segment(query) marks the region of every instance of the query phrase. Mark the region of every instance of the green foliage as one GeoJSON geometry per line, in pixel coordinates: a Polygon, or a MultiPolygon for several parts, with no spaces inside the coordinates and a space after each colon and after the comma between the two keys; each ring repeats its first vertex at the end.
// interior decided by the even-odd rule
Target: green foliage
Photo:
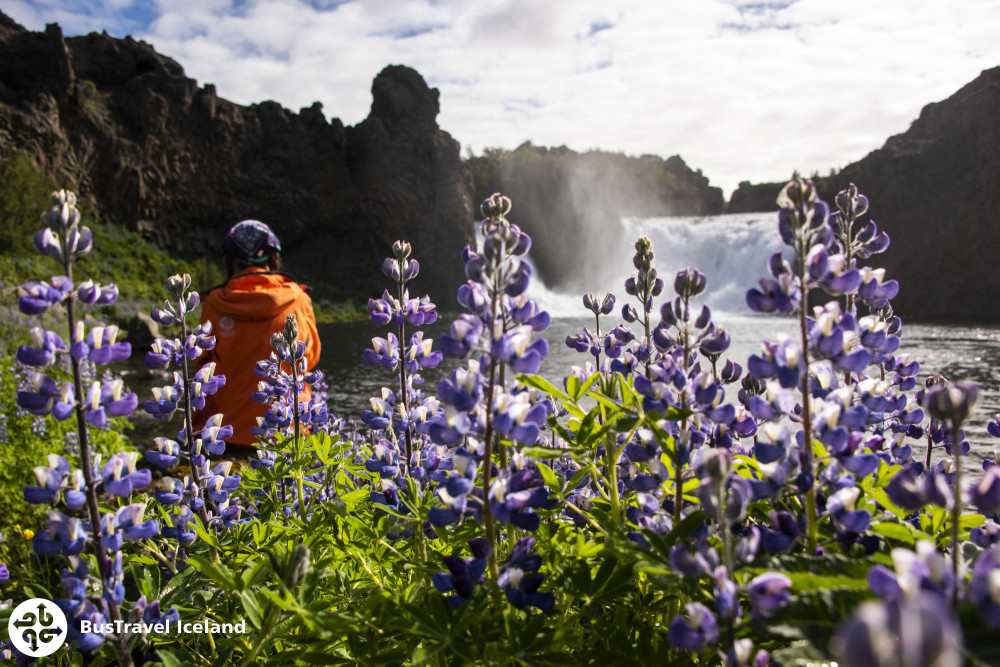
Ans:
{"type": "Polygon", "coordinates": [[[317,323],[333,323],[363,321],[368,317],[368,313],[365,307],[355,303],[349,299],[342,301],[333,302],[326,300],[314,301],[313,305],[317,323]]]}
{"type": "MultiPolygon", "coordinates": [[[[34,467],[45,464],[48,454],[59,454],[74,462],[78,455],[66,450],[75,443],[76,423],[72,418],[63,422],[35,417],[18,408],[16,402],[17,385],[24,381],[24,375],[12,357],[4,353],[0,358],[0,534],[5,538],[0,550],[0,562],[6,562],[11,573],[11,581],[0,586],[6,597],[29,581],[38,583],[47,582],[51,576],[58,587],[57,573],[50,568],[39,566],[38,558],[33,554],[25,531],[37,532],[44,524],[47,507],[31,506],[24,499],[23,486],[35,483],[34,467]]],[[[132,447],[124,435],[131,427],[125,418],[114,419],[108,430],[90,429],[91,449],[105,460],[112,454],[132,447]]],[[[68,373],[59,369],[47,369],[53,378],[59,380],[68,378],[68,373]]]]}
{"type": "Polygon", "coordinates": [[[0,254],[25,254],[33,251],[32,238],[38,228],[39,212],[47,202],[44,198],[46,194],[59,187],[56,182],[34,166],[29,155],[23,152],[18,151],[9,153],[0,160],[0,254]]]}

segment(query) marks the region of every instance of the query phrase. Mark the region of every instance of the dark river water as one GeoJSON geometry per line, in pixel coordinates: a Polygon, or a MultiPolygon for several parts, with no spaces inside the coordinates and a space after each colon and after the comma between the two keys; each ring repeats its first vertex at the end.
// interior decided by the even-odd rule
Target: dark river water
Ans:
{"type": "MultiPolygon", "coordinates": [[[[1000,330],[995,328],[930,325],[905,325],[903,331],[901,350],[921,362],[921,380],[930,374],[941,374],[951,379],[975,379],[983,389],[982,397],[966,429],[975,454],[969,461],[969,470],[978,468],[980,456],[990,455],[1000,444],[986,432],[986,425],[1000,410],[1000,330]]],[[[379,368],[367,367],[362,361],[362,354],[373,336],[385,336],[389,329],[365,323],[319,325],[323,348],[319,366],[324,372],[330,388],[331,411],[339,418],[358,419],[361,410],[369,406],[368,397],[379,395],[382,386],[395,386],[392,374],[379,368]]],[[[761,340],[773,340],[780,334],[795,335],[796,323],[788,319],[719,313],[714,320],[726,327],[733,341],[727,356],[746,367],[747,357],[759,351],[761,340]]],[[[590,357],[571,350],[563,343],[567,334],[576,332],[591,322],[589,318],[558,317],[544,334],[550,344],[550,352],[539,373],[559,386],[572,365],[582,365],[590,357]]],[[[145,399],[153,380],[138,366],[124,368],[127,381],[140,395],[140,402],[145,399]]],[[[140,415],[136,420],[138,428],[133,436],[138,440],[166,433],[162,425],[140,415]]],[[[433,392],[438,380],[456,367],[457,361],[445,360],[438,368],[424,373],[427,389],[433,392]]],[[[444,319],[425,329],[427,336],[435,337],[447,329],[451,321],[444,319]]],[[[919,444],[914,450],[923,451],[919,444]]]]}

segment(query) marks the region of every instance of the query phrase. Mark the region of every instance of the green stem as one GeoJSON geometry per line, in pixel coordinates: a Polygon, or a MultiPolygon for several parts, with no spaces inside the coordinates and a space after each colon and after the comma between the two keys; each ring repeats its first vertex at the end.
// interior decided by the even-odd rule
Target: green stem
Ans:
{"type": "Polygon", "coordinates": [[[618,449],[615,447],[614,438],[609,436],[605,442],[606,458],[606,472],[610,489],[610,499],[613,519],[618,526],[622,526],[622,519],[620,515],[620,497],[618,488],[617,467],[618,449]]]}
{"type": "MultiPolygon", "coordinates": [[[[405,365],[406,348],[405,333],[405,317],[401,311],[401,319],[398,328],[398,342],[400,358],[400,373],[399,377],[400,393],[399,399],[400,403],[401,418],[409,420],[409,403],[408,386],[405,365]]],[[[409,428],[404,429],[405,455],[404,471],[409,474],[412,451],[412,436],[409,428]]],[[[405,312],[408,294],[404,286],[405,280],[402,274],[402,262],[398,286],[398,296],[401,310],[405,312]]]]}
{"type": "Polygon", "coordinates": [[[959,533],[959,523],[962,511],[962,477],[960,435],[959,424],[952,422],[952,445],[954,453],[954,469],[952,474],[954,502],[951,515],[952,527],[952,563],[954,583],[952,602],[954,608],[958,609],[959,593],[962,583],[959,577],[960,554],[959,533]]]}
{"type": "MultiPolygon", "coordinates": [[[[82,386],[82,378],[80,361],[71,355],[71,363],[76,399],[75,404],[82,470],[86,489],[87,508],[91,523],[91,536],[100,573],[104,582],[111,579],[111,563],[101,543],[101,521],[97,498],[97,485],[94,479],[85,412],[85,397],[82,386]]],[[[120,666],[130,667],[134,664],[130,653],[125,646],[123,639],[119,639],[114,646],[120,666]]],[[[75,300],[71,296],[66,304],[70,341],[74,339],[76,331],[75,300]]],[[[64,273],[68,279],[72,281],[72,261],[65,247],[65,240],[63,238],[64,254],[67,258],[64,264],[64,273]]],[[[108,604],[111,621],[119,621],[123,618],[118,604],[108,604]]]]}
{"type": "MultiPolygon", "coordinates": [[[[210,522],[207,510],[208,503],[212,501],[201,487],[201,478],[199,467],[194,465],[193,411],[191,403],[191,396],[193,389],[193,384],[191,380],[188,358],[184,353],[182,364],[182,373],[185,390],[183,398],[184,406],[184,425],[187,451],[191,461],[191,475],[196,488],[203,498],[199,512],[206,529],[209,529],[210,522]]],[[[186,313],[182,313],[179,318],[181,341],[187,341],[186,313]]],[[[183,304],[184,295],[182,293],[178,299],[178,306],[183,304]]],[[[203,454],[207,459],[207,453],[203,454]]]]}
{"type": "Polygon", "coordinates": [[[493,448],[493,421],[492,417],[496,367],[497,365],[495,358],[491,356],[488,387],[486,401],[486,424],[484,438],[484,452],[482,481],[483,499],[483,515],[486,532],[486,537],[490,547],[488,562],[491,575],[491,580],[496,596],[500,592],[497,583],[499,572],[496,554],[496,539],[494,521],[491,505],[489,498],[491,483],[493,448]]]}
{"type": "Polygon", "coordinates": [[[815,552],[818,540],[818,525],[816,507],[816,491],[815,484],[816,472],[813,457],[813,446],[811,434],[810,363],[808,351],[809,341],[807,316],[809,289],[808,291],[805,261],[804,240],[800,246],[798,266],[801,294],[801,300],[799,308],[799,317],[802,359],[804,368],[801,379],[802,419],[804,438],[805,468],[810,477],[809,482],[810,486],[805,495],[807,515],[807,539],[806,543],[807,555],[815,552]]]}

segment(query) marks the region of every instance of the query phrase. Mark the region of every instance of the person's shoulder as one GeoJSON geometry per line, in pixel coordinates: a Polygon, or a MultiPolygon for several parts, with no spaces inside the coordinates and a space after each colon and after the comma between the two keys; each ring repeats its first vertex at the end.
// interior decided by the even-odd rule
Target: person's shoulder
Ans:
{"type": "Polygon", "coordinates": [[[271,274],[280,277],[286,285],[295,288],[297,288],[306,293],[309,293],[311,289],[307,284],[301,282],[292,274],[285,272],[271,272],[271,274]]]}

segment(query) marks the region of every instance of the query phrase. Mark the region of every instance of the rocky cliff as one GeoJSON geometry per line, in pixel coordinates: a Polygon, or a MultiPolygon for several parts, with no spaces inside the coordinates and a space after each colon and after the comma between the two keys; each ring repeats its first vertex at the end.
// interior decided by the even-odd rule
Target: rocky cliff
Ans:
{"type": "MultiPolygon", "coordinates": [[[[887,275],[900,281],[901,289],[893,304],[897,313],[917,321],[1000,323],[1000,282],[996,278],[996,250],[1000,242],[1000,66],[987,70],[946,100],[927,105],[905,133],[890,138],[883,147],[831,177],[817,179],[818,190],[829,203],[837,192],[852,182],[871,199],[870,216],[892,236],[890,250],[871,259],[874,264],[887,267],[887,275]]],[[[772,209],[780,184],[741,185],[730,200],[729,212],[772,209]]]]}
{"type": "Polygon", "coordinates": [[[607,257],[622,256],[621,248],[632,245],[636,239],[623,238],[618,223],[624,217],[642,217],[688,215],[713,215],[721,213],[724,201],[721,189],[710,186],[708,178],[687,166],[678,155],[665,159],[651,155],[632,157],[603,151],[575,152],[565,147],[545,148],[525,143],[514,151],[488,150],[485,155],[468,161],[475,180],[477,200],[499,190],[513,199],[513,209],[510,217],[532,236],[533,244],[531,256],[539,275],[549,287],[574,292],[592,291],[628,267],[608,266],[607,257]]]}
{"type": "Polygon", "coordinates": [[[71,183],[111,221],[138,230],[162,247],[184,254],[212,253],[231,224],[244,218],[257,218],[272,225],[282,240],[288,269],[312,283],[319,294],[371,292],[384,283],[379,267],[395,239],[410,239],[423,270],[417,286],[445,304],[453,303],[455,287],[462,278],[461,250],[471,237],[473,214],[470,179],[460,157],[459,143],[437,126],[438,95],[415,70],[401,66],[387,66],[373,81],[371,115],[355,127],[345,127],[339,119],[327,120],[319,103],[295,113],[271,101],[245,107],[218,98],[213,85],[198,86],[174,60],[156,53],[149,44],[102,34],[65,38],[57,25],[49,25],[43,33],[29,32],[0,12],[0,154],[16,148],[28,152],[42,169],[71,183]]]}

